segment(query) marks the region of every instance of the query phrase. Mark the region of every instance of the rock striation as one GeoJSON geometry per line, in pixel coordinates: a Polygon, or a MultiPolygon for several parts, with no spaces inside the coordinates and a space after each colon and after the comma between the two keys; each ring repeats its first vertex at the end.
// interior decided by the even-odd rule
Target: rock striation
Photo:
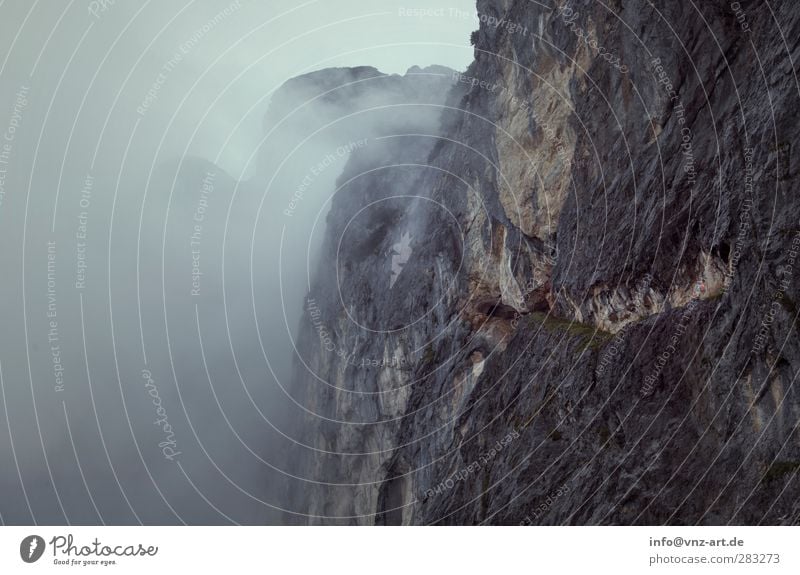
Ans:
{"type": "Polygon", "coordinates": [[[319,524],[797,524],[800,519],[800,391],[796,382],[800,359],[797,319],[800,230],[797,153],[793,153],[800,86],[793,63],[800,55],[800,8],[788,2],[742,8],[728,2],[678,3],[669,0],[535,3],[524,0],[477,0],[482,26],[473,36],[475,60],[463,74],[451,73],[437,109],[438,125],[427,131],[404,128],[405,117],[394,117],[383,134],[353,152],[341,177],[327,218],[326,239],[300,324],[292,392],[306,412],[294,424],[288,522],[319,524]]]}

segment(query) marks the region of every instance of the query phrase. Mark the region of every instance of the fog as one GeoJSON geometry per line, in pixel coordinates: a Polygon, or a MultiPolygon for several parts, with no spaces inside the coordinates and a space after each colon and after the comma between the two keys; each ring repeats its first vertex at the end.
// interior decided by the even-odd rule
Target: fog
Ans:
{"type": "Polygon", "coordinates": [[[328,91],[354,90],[346,105],[331,104],[302,82],[279,88],[292,78],[330,67],[372,66],[387,74],[404,74],[413,66],[443,65],[462,71],[473,57],[468,35],[477,25],[471,0],[446,0],[431,14],[414,14],[402,2],[310,1],[69,2],[6,0],[0,7],[0,257],[3,273],[0,283],[0,520],[5,524],[258,524],[283,522],[287,481],[284,461],[297,446],[284,430],[300,408],[291,398],[292,343],[336,180],[350,155],[387,130],[424,130],[438,121],[438,109],[400,103],[372,73],[333,79],[328,91]]]}

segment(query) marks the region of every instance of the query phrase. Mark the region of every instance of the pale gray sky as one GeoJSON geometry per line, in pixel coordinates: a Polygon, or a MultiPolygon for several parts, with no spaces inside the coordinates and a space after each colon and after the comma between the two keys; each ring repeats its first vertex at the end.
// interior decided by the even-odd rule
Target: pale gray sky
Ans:
{"type": "MultiPolygon", "coordinates": [[[[0,8],[0,56],[6,63],[0,73],[6,86],[24,83],[36,64],[33,82],[41,93],[53,92],[64,69],[69,68],[56,100],[62,110],[76,109],[92,83],[87,105],[97,117],[111,113],[111,121],[126,131],[137,118],[136,108],[176,52],[188,52],[166,74],[158,95],[139,128],[153,131],[158,140],[168,125],[170,129],[162,153],[172,151],[171,145],[190,144],[190,153],[210,158],[220,155],[220,164],[235,175],[243,169],[242,162],[261,135],[261,122],[270,92],[290,77],[325,67],[371,65],[387,73],[404,73],[410,66],[438,64],[464,70],[473,56],[468,35],[478,26],[473,0],[438,0],[435,4],[409,3],[399,0],[252,0],[138,1],[118,0],[104,12],[90,13],[91,2],[52,0],[27,1],[9,0],[0,8]],[[206,29],[192,46],[185,43],[206,25],[206,29]],[[230,7],[230,15],[219,13],[230,7]]],[[[13,100],[13,91],[3,90],[1,104],[6,106],[13,100]]]]}
{"type": "MultiPolygon", "coordinates": [[[[445,0],[414,14],[413,7],[391,0],[240,0],[117,0],[104,10],[89,0],[6,0],[0,3],[0,139],[0,268],[6,270],[0,283],[0,429],[12,429],[0,435],[0,521],[14,523],[143,523],[274,522],[278,514],[270,506],[281,503],[269,489],[275,475],[277,433],[271,420],[278,394],[256,337],[250,284],[272,286],[279,274],[267,262],[275,225],[268,216],[284,209],[297,181],[326,150],[293,159],[279,189],[270,194],[259,222],[254,214],[263,190],[248,182],[232,202],[233,182],[254,172],[263,134],[263,120],[272,92],[291,77],[332,66],[373,66],[387,73],[404,73],[410,66],[439,64],[463,70],[473,57],[468,35],[478,26],[472,0],[445,0]],[[211,168],[202,161],[215,163],[232,175],[216,174],[203,230],[202,255],[204,299],[195,301],[185,295],[193,261],[187,224],[202,199],[200,181],[211,168]],[[166,410],[180,455],[180,466],[163,458],[159,443],[172,436],[154,421],[154,392],[166,410]],[[259,233],[252,269],[247,247],[254,229],[259,233]],[[226,206],[236,206],[228,223],[226,206]],[[173,170],[182,161],[184,176],[173,170]],[[223,509],[211,507],[203,493],[223,509]]],[[[302,298],[306,267],[299,241],[294,243],[283,278],[290,293],[302,298]]],[[[255,298],[265,309],[281,311],[281,301],[260,291],[255,298]]],[[[272,142],[263,155],[288,153],[283,142],[272,142]]],[[[286,338],[287,334],[266,320],[266,336],[286,338]]],[[[292,329],[300,306],[287,305],[292,329]]],[[[331,194],[336,173],[326,173],[331,194]]],[[[285,370],[292,357],[279,354],[285,370]]]]}

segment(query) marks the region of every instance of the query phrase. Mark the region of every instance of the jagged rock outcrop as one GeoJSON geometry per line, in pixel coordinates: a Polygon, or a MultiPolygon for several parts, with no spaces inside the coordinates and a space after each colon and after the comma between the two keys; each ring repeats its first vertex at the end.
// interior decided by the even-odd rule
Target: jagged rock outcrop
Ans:
{"type": "Polygon", "coordinates": [[[729,2],[556,2],[552,8],[522,0],[478,0],[478,12],[518,26],[481,24],[475,40],[475,60],[450,91],[438,133],[386,138],[352,154],[328,215],[326,243],[300,328],[294,390],[308,414],[295,427],[302,446],[293,451],[291,492],[292,522],[406,524],[454,523],[551,524],[786,524],[800,521],[800,394],[795,383],[800,361],[796,328],[800,206],[795,192],[799,164],[792,153],[800,88],[791,62],[799,56],[800,9],[788,3],[734,10],[729,2]]]}

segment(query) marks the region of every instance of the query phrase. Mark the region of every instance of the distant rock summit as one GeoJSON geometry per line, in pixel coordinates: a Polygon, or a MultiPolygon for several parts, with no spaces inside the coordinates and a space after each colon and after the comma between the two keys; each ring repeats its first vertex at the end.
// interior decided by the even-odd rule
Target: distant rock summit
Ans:
{"type": "Polygon", "coordinates": [[[318,524],[797,524],[800,519],[800,416],[797,255],[800,251],[797,142],[798,88],[792,66],[799,49],[774,31],[777,21],[789,39],[800,35],[800,9],[791,3],[747,8],[747,30],[725,1],[688,6],[667,0],[600,3],[578,0],[556,9],[523,0],[478,0],[478,12],[517,26],[492,26],[488,17],[474,36],[475,60],[464,74],[433,67],[388,77],[371,68],[326,70],[293,79],[273,98],[267,128],[297,114],[311,131],[326,122],[342,122],[348,139],[369,138],[369,144],[352,152],[338,181],[315,274],[300,327],[291,392],[304,412],[293,420],[286,522],[318,524]],[[374,114],[369,134],[359,133],[359,120],[374,114]],[[317,102],[311,115],[295,108],[309,98],[317,102]]]}

